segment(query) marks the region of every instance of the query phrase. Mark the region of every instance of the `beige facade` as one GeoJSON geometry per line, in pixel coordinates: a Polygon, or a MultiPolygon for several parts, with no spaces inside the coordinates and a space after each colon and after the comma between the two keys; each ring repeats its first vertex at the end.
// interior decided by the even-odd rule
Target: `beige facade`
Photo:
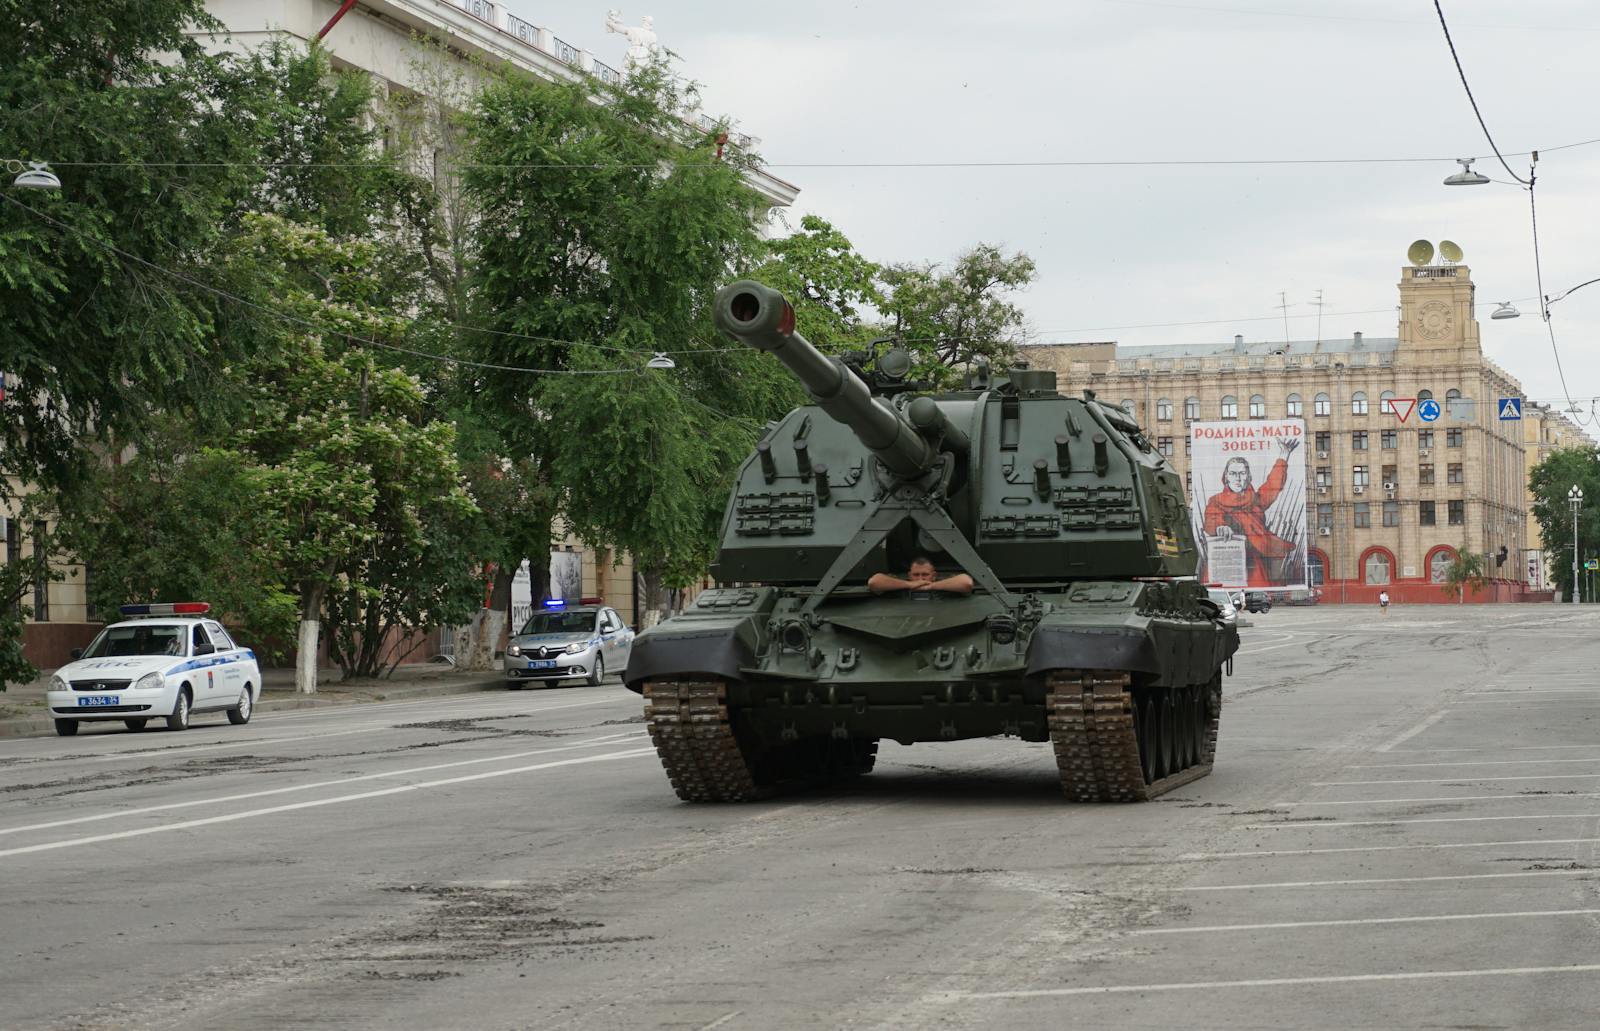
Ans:
{"type": "Polygon", "coordinates": [[[1025,352],[1035,366],[1054,368],[1064,390],[1092,389],[1103,400],[1129,403],[1136,418],[1188,482],[1187,425],[1198,421],[1303,418],[1307,427],[1307,503],[1313,583],[1321,582],[1324,600],[1369,601],[1382,588],[1401,601],[1443,601],[1438,579],[1458,549],[1485,554],[1494,582],[1479,599],[1508,599],[1523,590],[1524,549],[1539,546],[1529,529],[1525,483],[1527,464],[1522,426],[1498,419],[1497,399],[1522,396],[1520,383],[1482,354],[1470,270],[1466,265],[1445,264],[1401,270],[1399,334],[1393,338],[1279,342],[1123,347],[1110,343],[1036,346],[1025,352]],[[1408,399],[1436,400],[1441,414],[1430,423],[1408,399]]]}
{"type": "MultiPolygon", "coordinates": [[[[1526,466],[1525,481],[1535,467],[1553,452],[1568,448],[1594,446],[1594,440],[1567,415],[1552,406],[1536,403],[1530,403],[1524,406],[1523,437],[1526,466]]],[[[1525,533],[1528,551],[1524,560],[1524,573],[1533,589],[1548,590],[1553,583],[1552,562],[1569,560],[1571,554],[1546,556],[1538,523],[1532,512],[1534,499],[1531,490],[1526,495],[1525,505],[1528,511],[1525,533]]]]}

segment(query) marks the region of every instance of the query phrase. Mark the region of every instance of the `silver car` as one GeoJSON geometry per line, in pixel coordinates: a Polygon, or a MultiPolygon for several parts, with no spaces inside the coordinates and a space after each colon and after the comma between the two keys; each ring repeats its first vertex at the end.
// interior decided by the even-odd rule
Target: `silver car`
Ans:
{"type": "Polygon", "coordinates": [[[621,672],[627,664],[634,635],[612,608],[593,605],[567,607],[557,604],[535,611],[510,641],[505,653],[504,667],[507,686],[514,689],[529,681],[549,682],[561,679],[582,678],[590,685],[599,685],[608,672],[621,672]]]}
{"type": "Polygon", "coordinates": [[[1207,591],[1207,597],[1218,606],[1224,624],[1230,626],[1237,625],[1238,611],[1231,593],[1225,590],[1210,587],[1207,591]]]}

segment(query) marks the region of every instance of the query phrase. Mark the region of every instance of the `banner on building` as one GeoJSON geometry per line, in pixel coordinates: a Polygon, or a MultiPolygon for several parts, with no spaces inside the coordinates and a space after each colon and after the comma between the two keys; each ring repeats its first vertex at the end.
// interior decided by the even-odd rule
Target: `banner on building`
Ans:
{"type": "Polygon", "coordinates": [[[1294,420],[1198,422],[1191,425],[1191,509],[1202,553],[1201,580],[1211,585],[1234,588],[1304,589],[1307,585],[1307,543],[1305,422],[1294,420]]]}

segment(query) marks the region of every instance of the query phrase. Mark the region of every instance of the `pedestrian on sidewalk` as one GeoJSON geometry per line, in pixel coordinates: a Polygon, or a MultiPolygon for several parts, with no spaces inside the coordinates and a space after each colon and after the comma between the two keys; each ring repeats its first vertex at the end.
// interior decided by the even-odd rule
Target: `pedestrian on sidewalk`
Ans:
{"type": "Polygon", "coordinates": [[[1390,603],[1390,599],[1386,590],[1381,590],[1378,599],[1380,608],[1386,617],[1387,611],[1390,603]]]}

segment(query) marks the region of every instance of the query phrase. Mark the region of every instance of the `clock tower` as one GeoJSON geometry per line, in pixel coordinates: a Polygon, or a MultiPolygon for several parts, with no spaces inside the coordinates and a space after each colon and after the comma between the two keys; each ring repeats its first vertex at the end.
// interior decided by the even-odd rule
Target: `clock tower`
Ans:
{"type": "Polygon", "coordinates": [[[1426,351],[1480,352],[1479,327],[1474,315],[1475,288],[1468,267],[1455,261],[1462,255],[1460,249],[1447,241],[1441,243],[1442,260],[1432,262],[1432,246],[1420,241],[1412,247],[1413,266],[1403,269],[1399,285],[1400,302],[1399,341],[1401,350],[1426,351]]]}

